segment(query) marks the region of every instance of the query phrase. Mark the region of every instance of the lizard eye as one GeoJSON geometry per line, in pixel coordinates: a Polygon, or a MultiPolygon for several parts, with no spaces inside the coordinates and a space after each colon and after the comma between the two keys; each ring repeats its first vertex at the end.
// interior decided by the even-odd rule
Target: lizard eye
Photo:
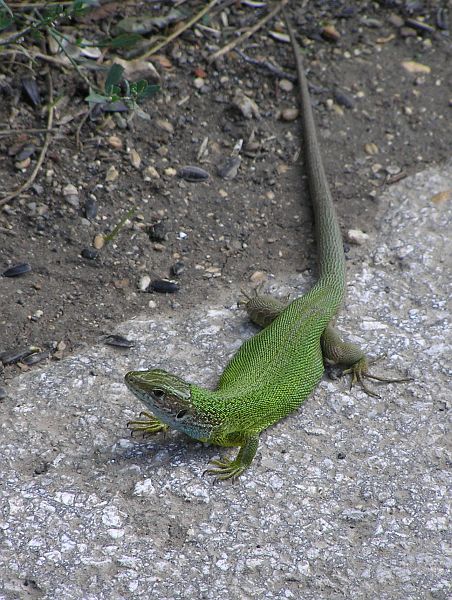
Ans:
{"type": "Polygon", "coordinates": [[[152,393],[156,399],[161,399],[163,398],[165,394],[163,390],[159,389],[154,389],[152,393]]]}
{"type": "Polygon", "coordinates": [[[182,419],[188,412],[188,410],[186,409],[181,409],[176,415],[176,419],[182,419]]]}

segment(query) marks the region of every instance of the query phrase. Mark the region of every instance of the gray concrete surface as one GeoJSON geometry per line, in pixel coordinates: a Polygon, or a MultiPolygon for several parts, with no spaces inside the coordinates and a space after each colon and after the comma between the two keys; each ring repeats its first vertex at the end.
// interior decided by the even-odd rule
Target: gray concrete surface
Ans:
{"type": "MultiPolygon", "coordinates": [[[[374,356],[387,351],[387,358],[375,367],[380,373],[415,377],[410,384],[384,386],[377,401],[342,381],[324,380],[300,410],[263,434],[256,461],[238,482],[217,484],[202,474],[210,458],[228,451],[195,442],[175,433],[144,441],[132,441],[124,424],[143,408],[123,386],[122,375],[131,368],[161,366],[205,384],[213,384],[229,356],[254,329],[234,306],[236,290],[213,306],[200,306],[195,313],[162,318],[155,312],[123,324],[117,331],[139,341],[135,349],[125,352],[101,345],[61,362],[14,379],[3,404],[1,437],[0,598],[26,598],[110,600],[136,598],[169,599],[314,599],[445,600],[451,593],[450,566],[447,562],[448,488],[446,422],[450,395],[451,333],[447,303],[450,296],[451,200],[435,202],[434,194],[452,188],[452,167],[425,172],[392,187],[382,196],[378,230],[363,246],[351,248],[348,262],[349,296],[338,325],[374,356]]],[[[288,281],[273,280],[274,288],[283,293],[307,287],[311,276],[305,273],[288,281]]]]}

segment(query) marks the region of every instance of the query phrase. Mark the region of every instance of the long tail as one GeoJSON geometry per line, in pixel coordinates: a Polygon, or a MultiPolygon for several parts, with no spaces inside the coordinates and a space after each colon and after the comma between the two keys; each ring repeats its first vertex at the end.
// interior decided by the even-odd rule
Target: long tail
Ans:
{"type": "Polygon", "coordinates": [[[340,305],[345,294],[345,261],[342,238],[337,217],[322,160],[313,114],[307,82],[302,62],[301,53],[292,28],[286,17],[287,25],[295,56],[300,96],[302,128],[304,143],[304,161],[307,169],[311,201],[314,209],[316,241],[318,246],[319,278],[318,286],[322,287],[327,286],[329,290],[334,292],[340,305]]]}

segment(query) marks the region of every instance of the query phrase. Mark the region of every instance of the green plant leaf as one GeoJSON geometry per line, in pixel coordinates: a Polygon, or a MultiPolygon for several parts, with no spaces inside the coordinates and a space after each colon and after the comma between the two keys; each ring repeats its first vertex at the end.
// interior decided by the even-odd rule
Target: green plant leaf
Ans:
{"type": "Polygon", "coordinates": [[[81,16],[88,11],[90,7],[95,7],[98,3],[93,0],[74,0],[72,6],[67,9],[67,12],[75,16],[81,16]]]}
{"type": "Polygon", "coordinates": [[[137,93],[138,99],[142,100],[151,96],[158,92],[160,90],[160,86],[158,85],[153,85],[147,84],[147,82],[143,80],[139,80],[138,84],[145,83],[146,85],[141,92],[140,87],[137,93]]]}
{"type": "Polygon", "coordinates": [[[105,90],[106,94],[111,94],[114,86],[118,85],[120,83],[124,70],[124,69],[121,65],[114,63],[110,68],[108,72],[105,84],[105,90]]]}
{"type": "Polygon", "coordinates": [[[95,92],[91,90],[89,95],[85,98],[85,101],[92,103],[98,104],[99,103],[104,103],[108,102],[109,98],[101,94],[95,92]]]}
{"type": "Polygon", "coordinates": [[[0,7],[5,11],[10,15],[10,17],[14,18],[14,14],[13,13],[4,0],[0,0],[0,7]]]}
{"type": "Polygon", "coordinates": [[[13,17],[12,17],[5,11],[1,11],[0,14],[0,31],[8,28],[14,21],[13,17]]]}
{"type": "Polygon", "coordinates": [[[107,40],[102,41],[100,45],[105,46],[112,48],[131,48],[135,46],[139,42],[144,39],[141,35],[134,33],[123,33],[115,37],[106,39],[107,40]]]}

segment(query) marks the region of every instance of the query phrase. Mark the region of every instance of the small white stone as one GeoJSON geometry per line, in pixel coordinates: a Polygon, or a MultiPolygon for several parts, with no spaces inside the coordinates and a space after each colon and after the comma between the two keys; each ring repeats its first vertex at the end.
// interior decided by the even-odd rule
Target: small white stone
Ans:
{"type": "Polygon", "coordinates": [[[119,539],[123,537],[125,533],[123,529],[110,529],[107,531],[109,536],[113,539],[119,539]]]}
{"type": "Polygon", "coordinates": [[[149,275],[143,275],[140,279],[138,286],[138,288],[141,290],[139,291],[145,292],[148,288],[151,282],[151,279],[149,275]]]}
{"type": "Polygon", "coordinates": [[[142,481],[136,483],[133,493],[134,496],[139,496],[152,495],[155,493],[155,489],[151,479],[149,478],[142,481]]]}
{"type": "Polygon", "coordinates": [[[353,244],[358,245],[362,245],[369,239],[369,235],[360,230],[355,229],[351,229],[346,232],[347,241],[348,241],[353,244]]]}

